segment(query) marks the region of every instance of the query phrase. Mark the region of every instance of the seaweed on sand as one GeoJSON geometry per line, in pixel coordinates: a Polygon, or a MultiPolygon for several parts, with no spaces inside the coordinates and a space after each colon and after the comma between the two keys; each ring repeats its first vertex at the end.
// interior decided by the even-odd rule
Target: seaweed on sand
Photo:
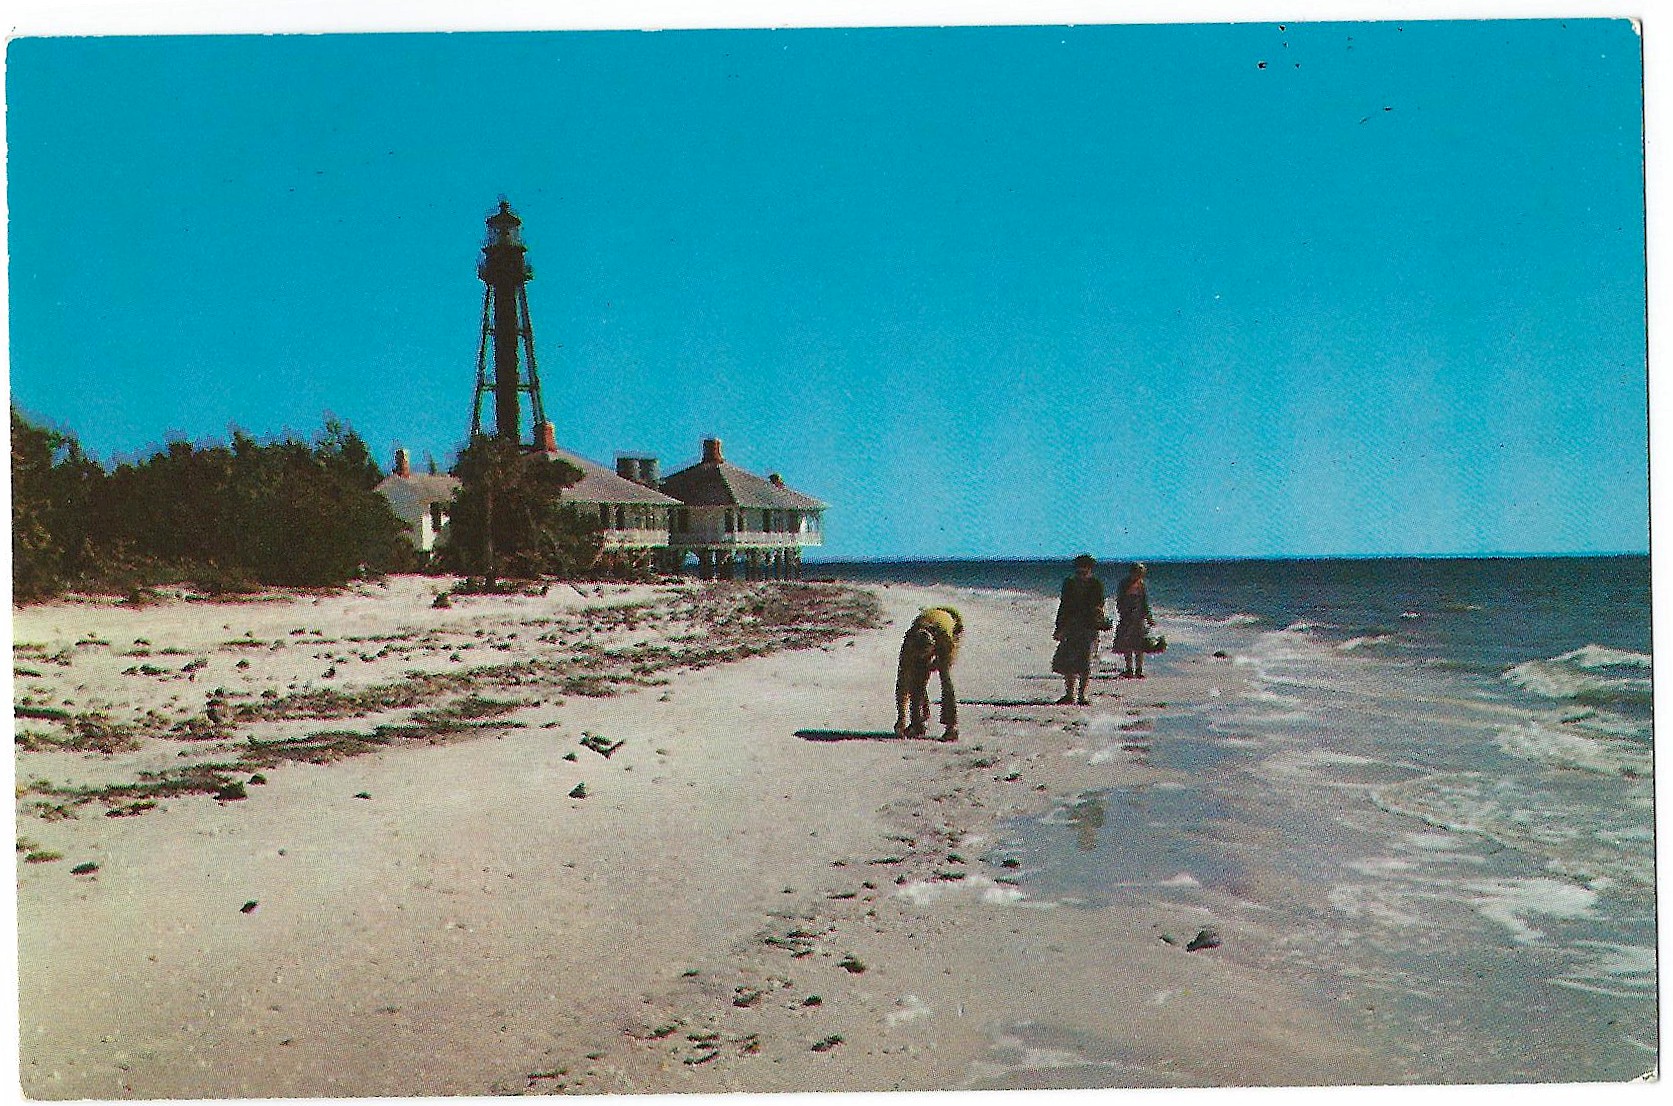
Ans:
{"type": "MultiPolygon", "coordinates": [[[[839,585],[781,583],[677,589],[658,599],[587,608],[560,619],[543,618],[511,625],[554,627],[537,641],[556,650],[457,671],[408,671],[399,679],[361,687],[262,691],[260,696],[236,702],[217,692],[200,714],[168,716],[153,709],[131,720],[117,720],[102,712],[76,714],[26,701],[16,705],[17,714],[45,721],[61,732],[19,734],[20,751],[71,749],[109,754],[141,748],[147,738],[208,744],[228,760],[199,762],[137,775],[133,781],[94,787],[55,786],[43,780],[25,788],[57,801],[36,803],[37,811],[63,811],[65,817],[84,804],[103,801],[112,817],[154,810],[160,800],[187,794],[211,794],[226,803],[242,796],[242,777],[289,762],[328,763],[403,744],[430,744],[464,739],[479,732],[518,724],[503,717],[540,700],[493,696],[514,689],[600,697],[666,682],[659,674],[675,669],[694,669],[783,650],[816,647],[881,623],[880,604],[870,592],[839,585]],[[238,742],[240,728],[287,721],[365,719],[398,711],[412,712],[403,720],[375,725],[369,731],[344,727],[266,740],[251,735],[238,742]],[[620,645],[609,636],[630,632],[641,639],[620,645]]],[[[46,657],[47,647],[20,642],[13,653],[68,665],[71,658],[46,657]]],[[[250,637],[223,642],[220,649],[241,651],[265,644],[250,637]]],[[[510,629],[488,644],[503,645],[518,638],[510,629]]],[[[406,641],[413,632],[364,641],[406,641]]],[[[432,636],[435,649],[448,649],[440,630],[432,636]]],[[[180,655],[184,651],[164,647],[158,655],[180,655]]],[[[487,637],[491,631],[473,626],[474,636],[487,637]]],[[[186,667],[196,670],[208,663],[200,658],[186,667]]]]}
{"type": "Polygon", "coordinates": [[[380,725],[368,733],[350,730],[326,730],[295,737],[265,741],[251,738],[237,764],[245,769],[272,768],[287,761],[326,764],[401,743],[439,744],[489,726],[502,727],[507,723],[485,721],[499,718],[529,705],[523,700],[497,700],[470,694],[436,708],[415,712],[406,723],[380,725]]]}
{"type": "Polygon", "coordinates": [[[60,735],[37,731],[19,732],[16,737],[16,745],[25,751],[46,750],[61,750],[110,754],[139,748],[141,734],[136,726],[114,722],[106,712],[92,711],[71,715],[63,711],[39,709],[25,715],[25,708],[17,708],[18,715],[57,722],[66,732],[60,735]]]}

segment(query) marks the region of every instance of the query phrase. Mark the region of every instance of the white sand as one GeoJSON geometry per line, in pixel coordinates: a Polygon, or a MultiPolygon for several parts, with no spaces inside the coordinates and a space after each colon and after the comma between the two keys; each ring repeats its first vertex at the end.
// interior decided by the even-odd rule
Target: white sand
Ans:
{"type": "MultiPolygon", "coordinates": [[[[835,644],[672,674],[669,682],[609,698],[547,699],[508,717],[524,724],[452,744],[394,748],[326,765],[283,764],[241,802],[180,795],[137,817],[107,818],[93,802],[75,820],[43,821],[22,795],[18,834],[63,859],[19,866],[21,1066],[26,1094],[47,1098],[428,1095],[560,1090],[605,1092],[950,1089],[989,1086],[1147,1086],[1378,1081],[1390,1074],[1257,955],[1266,938],[1248,917],[1215,918],[1167,896],[1124,896],[1106,910],[1033,901],[1005,882],[994,830],[1001,818],[1041,814],[1082,790],[1163,779],[1141,756],[1086,737],[1083,720],[1098,712],[1140,720],[1209,694],[1209,669],[1163,657],[1143,684],[1098,680],[1092,709],[974,704],[1053,700],[1049,600],[880,588],[890,625],[835,644]],[[887,739],[900,629],[919,606],[952,599],[970,625],[958,671],[963,737],[957,744],[887,739]],[[1224,946],[1190,954],[1160,937],[1218,927],[1224,946]],[[627,743],[608,760],[577,745],[584,730],[627,743]],[[875,737],[824,741],[798,731],[858,731],[875,737]]],[[[660,597],[654,589],[553,590],[546,598],[471,598],[446,611],[428,606],[439,582],[410,577],[341,597],[246,604],[51,604],[14,613],[15,640],[69,651],[67,667],[20,652],[17,691],[40,701],[196,713],[210,688],[364,687],[414,669],[446,671],[461,643],[474,645],[469,664],[501,663],[563,648],[534,639],[581,606],[660,597]],[[148,658],[164,676],[124,675],[136,637],[184,653],[148,658]],[[419,631],[400,645],[344,640],[419,631]],[[223,645],[241,639],[287,643],[278,649],[223,645]]],[[[152,740],[129,754],[18,753],[18,781],[103,782],[171,761],[188,743],[152,740]]],[[[361,720],[263,723],[262,734],[367,726],[361,720]]]]}

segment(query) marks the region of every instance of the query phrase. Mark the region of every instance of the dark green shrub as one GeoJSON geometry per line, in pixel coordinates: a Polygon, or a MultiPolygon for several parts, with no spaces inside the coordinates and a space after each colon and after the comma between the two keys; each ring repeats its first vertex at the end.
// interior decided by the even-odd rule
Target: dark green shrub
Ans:
{"type": "Polygon", "coordinates": [[[573,576],[587,573],[598,564],[603,546],[602,533],[596,518],[563,501],[562,492],[582,478],[581,470],[563,460],[523,453],[515,443],[483,435],[462,451],[453,473],[462,481],[449,511],[451,538],[442,555],[445,567],[463,574],[485,576],[490,587],[501,577],[529,579],[543,575],[573,576]]]}
{"type": "Polygon", "coordinates": [[[32,425],[12,409],[14,595],[22,601],[49,596],[69,587],[137,596],[154,584],[185,582],[216,596],[251,591],[261,586],[332,587],[361,576],[412,569],[415,556],[386,500],[374,490],[381,476],[361,438],[330,417],[313,444],[289,438],[265,444],[236,429],[229,445],[196,446],[175,440],[146,460],[121,464],[109,473],[82,455],[72,437],[32,425]]]}

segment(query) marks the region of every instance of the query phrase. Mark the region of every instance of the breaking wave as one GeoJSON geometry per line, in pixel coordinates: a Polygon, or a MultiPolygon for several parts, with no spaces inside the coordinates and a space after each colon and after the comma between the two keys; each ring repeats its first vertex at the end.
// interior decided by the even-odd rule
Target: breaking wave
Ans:
{"type": "Polygon", "coordinates": [[[1387,634],[1375,634],[1350,638],[1334,646],[1339,652],[1350,652],[1366,646],[1386,645],[1396,642],[1396,636],[1387,634]]]}
{"type": "Polygon", "coordinates": [[[1616,704],[1649,706],[1651,699],[1650,655],[1589,644],[1579,649],[1548,659],[1523,662],[1505,671],[1500,678],[1526,692],[1545,699],[1572,701],[1591,705],[1616,704]]]}

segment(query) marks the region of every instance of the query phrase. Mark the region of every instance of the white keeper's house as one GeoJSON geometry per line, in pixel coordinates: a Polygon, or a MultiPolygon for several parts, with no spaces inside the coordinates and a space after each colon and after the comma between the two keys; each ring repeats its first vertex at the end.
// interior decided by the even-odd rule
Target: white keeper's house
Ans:
{"type": "Polygon", "coordinates": [[[746,579],[783,579],[801,576],[802,550],[822,544],[822,516],[826,503],[788,487],[778,473],[762,477],[725,461],[719,438],[703,439],[701,461],[669,476],[660,487],[680,503],[668,541],[670,565],[681,569],[688,554],[696,555],[699,577],[732,579],[741,570],[746,579]]]}
{"type": "Polygon", "coordinates": [[[408,526],[408,538],[419,552],[429,552],[445,539],[449,509],[453,494],[460,481],[454,476],[442,474],[415,474],[411,471],[408,450],[396,449],[394,470],[374,488],[387,499],[394,514],[408,526]]]}
{"type": "MultiPolygon", "coordinates": [[[[700,578],[762,580],[800,577],[803,549],[821,545],[824,502],[789,487],[777,473],[761,476],[725,461],[719,438],[703,438],[701,460],[661,480],[656,457],[618,454],[615,471],[556,445],[552,423],[542,423],[534,453],[573,464],[583,476],[562,495],[600,525],[606,554],[624,558],[646,556],[663,571],[683,572],[693,558],[700,578]]],[[[396,450],[394,471],[376,487],[409,529],[409,538],[417,550],[428,553],[447,540],[449,506],[460,481],[449,475],[412,473],[406,449],[396,450]]]]}

